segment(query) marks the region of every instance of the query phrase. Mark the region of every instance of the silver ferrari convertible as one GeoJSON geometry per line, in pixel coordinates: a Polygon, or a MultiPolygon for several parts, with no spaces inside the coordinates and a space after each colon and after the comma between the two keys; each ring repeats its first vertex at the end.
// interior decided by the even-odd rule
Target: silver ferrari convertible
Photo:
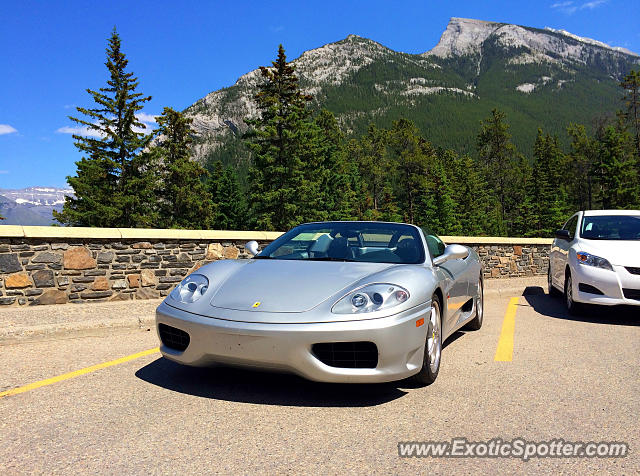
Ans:
{"type": "Polygon", "coordinates": [[[483,284],[481,264],[475,251],[462,245],[446,245],[435,235],[414,225],[395,223],[349,221],[310,223],[293,228],[260,251],[255,241],[244,245],[252,259],[222,260],[205,265],[184,279],[157,308],[156,321],[163,357],[191,366],[230,365],[295,373],[308,379],[327,382],[387,382],[412,377],[420,384],[431,384],[438,376],[443,341],[462,326],[475,330],[481,328],[483,316],[483,284]]]}

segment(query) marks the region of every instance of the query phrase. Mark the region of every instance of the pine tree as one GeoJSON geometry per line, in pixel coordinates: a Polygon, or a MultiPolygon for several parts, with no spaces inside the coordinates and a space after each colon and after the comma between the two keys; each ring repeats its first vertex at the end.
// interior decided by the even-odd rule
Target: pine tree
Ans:
{"type": "Polygon", "coordinates": [[[311,98],[300,91],[297,77],[293,66],[287,62],[284,48],[280,44],[277,58],[270,67],[260,67],[264,81],[258,87],[259,91],[255,97],[259,118],[246,121],[252,129],[249,138],[248,144],[253,153],[253,162],[249,170],[249,192],[251,213],[256,226],[261,229],[272,230],[286,230],[302,221],[307,212],[303,204],[308,204],[318,187],[305,177],[306,166],[304,160],[308,154],[308,143],[310,123],[307,105],[311,98]]]}
{"type": "Polygon", "coordinates": [[[388,150],[389,140],[389,132],[383,129],[379,129],[371,123],[367,132],[358,142],[355,157],[359,177],[362,181],[363,185],[360,190],[360,201],[365,202],[360,205],[360,219],[373,220],[386,220],[393,221],[401,219],[393,199],[392,181],[393,177],[388,166],[390,160],[388,150]]]}
{"type": "Polygon", "coordinates": [[[422,139],[414,123],[406,119],[401,119],[394,122],[390,135],[390,142],[392,154],[391,169],[396,175],[394,182],[395,197],[403,217],[403,221],[414,224],[427,218],[419,215],[419,204],[424,197],[430,194],[428,176],[430,158],[427,151],[427,146],[422,144],[422,139]]]}
{"type": "Polygon", "coordinates": [[[208,188],[214,207],[213,228],[227,230],[246,230],[250,227],[247,218],[247,206],[245,196],[241,189],[237,173],[233,167],[224,165],[219,161],[214,164],[213,169],[209,174],[208,188]]]}
{"type": "Polygon", "coordinates": [[[158,191],[159,223],[160,227],[173,228],[202,229],[210,226],[213,216],[213,209],[210,197],[205,184],[208,173],[201,165],[190,159],[190,146],[194,132],[190,126],[192,119],[186,118],[183,114],[165,106],[162,115],[157,118],[158,126],[158,138],[149,153],[153,155],[161,165],[162,169],[161,177],[162,185],[158,191]]]}
{"type": "Polygon", "coordinates": [[[352,188],[351,175],[352,171],[347,160],[347,153],[344,135],[340,129],[334,115],[329,111],[323,108],[315,119],[318,135],[317,160],[312,161],[312,167],[317,174],[317,181],[319,185],[319,193],[318,202],[321,206],[325,219],[334,220],[351,219],[355,217],[354,205],[355,194],[352,188]]]}
{"type": "Polygon", "coordinates": [[[565,179],[567,184],[569,209],[580,210],[593,209],[595,205],[594,171],[599,148],[596,140],[589,136],[584,125],[570,124],[567,129],[568,134],[571,139],[570,151],[567,157],[567,172],[565,179]]]}
{"type": "Polygon", "coordinates": [[[73,135],[76,148],[82,153],[88,155],[77,162],[77,175],[66,179],[74,191],[75,198],[66,197],[62,213],[54,212],[54,217],[61,223],[74,226],[126,227],[147,226],[152,222],[147,200],[153,180],[149,168],[140,158],[140,153],[148,144],[151,136],[140,131],[146,126],[136,119],[136,114],[151,97],[146,97],[136,91],[138,82],[131,72],[126,72],[128,61],[121,49],[121,40],[115,28],[109,40],[106,65],[109,72],[107,86],[97,90],[87,90],[96,104],[93,108],[76,108],[85,118],[69,117],[72,121],[88,129],[90,136],[73,135]]]}
{"type": "Polygon", "coordinates": [[[540,236],[552,236],[553,232],[560,226],[570,209],[567,205],[567,195],[565,183],[566,179],[566,161],[564,155],[560,149],[559,142],[556,136],[545,135],[539,128],[534,147],[534,163],[530,182],[531,186],[526,189],[532,204],[532,214],[528,230],[523,230],[527,235],[540,236]]]}
{"type": "Polygon", "coordinates": [[[460,230],[456,232],[471,236],[491,236],[497,233],[494,217],[497,206],[495,199],[487,190],[487,184],[484,174],[471,156],[467,155],[460,156],[450,149],[445,151],[439,151],[439,155],[443,155],[440,162],[448,164],[451,171],[451,179],[454,185],[452,189],[457,206],[456,213],[460,230]]]}
{"type": "Polygon", "coordinates": [[[602,132],[598,140],[599,144],[598,155],[595,165],[595,171],[597,198],[599,204],[603,209],[618,208],[635,208],[639,203],[639,186],[636,172],[633,166],[635,161],[632,146],[632,141],[628,131],[620,124],[607,126],[602,132]]]}
{"type": "Polygon", "coordinates": [[[625,91],[623,99],[626,109],[623,113],[631,127],[634,134],[635,141],[635,147],[636,157],[638,161],[638,165],[640,165],[640,71],[631,70],[623,79],[620,85],[625,91]]]}
{"type": "Polygon", "coordinates": [[[509,131],[509,126],[505,121],[505,114],[493,108],[490,117],[481,123],[481,130],[477,138],[478,161],[485,174],[489,186],[495,193],[499,202],[503,233],[509,233],[509,222],[512,218],[511,213],[515,206],[514,195],[517,191],[518,186],[516,181],[518,173],[516,169],[520,161],[520,155],[511,140],[511,135],[509,131]]]}

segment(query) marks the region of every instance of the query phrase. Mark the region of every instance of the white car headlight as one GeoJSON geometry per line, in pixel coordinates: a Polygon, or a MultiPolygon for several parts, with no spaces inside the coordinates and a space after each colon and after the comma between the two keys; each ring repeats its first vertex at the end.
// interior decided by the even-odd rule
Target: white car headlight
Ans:
{"type": "Polygon", "coordinates": [[[332,312],[338,314],[367,313],[389,308],[405,302],[409,297],[409,292],[404,288],[394,284],[381,283],[383,284],[371,284],[350,293],[342,298],[333,305],[332,312]]]}
{"type": "Polygon", "coordinates": [[[578,264],[582,264],[608,270],[613,271],[612,266],[609,261],[604,258],[590,254],[590,253],[579,251],[576,255],[578,264]]]}
{"type": "Polygon", "coordinates": [[[204,295],[208,288],[209,282],[207,277],[201,274],[191,274],[184,279],[170,294],[171,297],[177,301],[185,303],[191,303],[196,301],[204,295]]]}

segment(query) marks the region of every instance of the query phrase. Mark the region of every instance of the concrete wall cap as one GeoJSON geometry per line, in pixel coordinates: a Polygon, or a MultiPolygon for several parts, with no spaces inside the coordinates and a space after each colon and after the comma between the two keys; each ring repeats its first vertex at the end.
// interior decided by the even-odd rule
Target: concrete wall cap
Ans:
{"type": "MultiPolygon", "coordinates": [[[[160,229],[126,228],[59,227],[51,226],[32,226],[0,225],[0,238],[13,238],[17,237],[32,238],[87,239],[119,239],[142,240],[212,240],[245,242],[253,240],[260,241],[273,241],[284,233],[280,232],[260,231],[206,230],[160,229]]],[[[507,245],[551,245],[553,238],[521,238],[487,237],[441,236],[444,243],[507,245]]]]}
{"type": "Polygon", "coordinates": [[[16,225],[0,225],[0,237],[24,237],[24,231],[22,226],[16,225]]]}
{"type": "Polygon", "coordinates": [[[554,242],[552,238],[517,238],[495,237],[474,237],[452,236],[441,236],[440,238],[447,244],[455,243],[462,244],[481,244],[504,245],[533,245],[537,244],[542,245],[550,245],[554,242]]]}

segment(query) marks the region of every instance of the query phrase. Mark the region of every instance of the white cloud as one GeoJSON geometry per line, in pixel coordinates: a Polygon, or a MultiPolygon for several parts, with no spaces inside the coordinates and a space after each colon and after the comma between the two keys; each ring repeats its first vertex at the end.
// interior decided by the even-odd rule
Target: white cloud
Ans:
{"type": "Polygon", "coordinates": [[[56,130],[57,133],[69,134],[73,134],[88,137],[93,137],[100,138],[105,136],[99,131],[94,129],[90,129],[89,127],[85,126],[65,126],[56,130]]]}
{"type": "MultiPolygon", "coordinates": [[[[72,134],[89,137],[101,138],[105,136],[100,131],[84,126],[65,126],[56,130],[57,133],[72,134]]],[[[155,128],[157,115],[140,112],[136,114],[137,120],[143,124],[143,127],[134,127],[133,129],[135,132],[147,134],[155,128]]]]}
{"type": "Polygon", "coordinates": [[[605,4],[609,0],[593,0],[583,4],[580,8],[583,9],[592,9],[596,8],[601,5],[605,4]]]}
{"type": "Polygon", "coordinates": [[[579,4],[572,0],[566,0],[568,1],[557,2],[551,5],[550,8],[559,10],[568,15],[572,14],[579,10],[592,10],[606,3],[610,0],[592,0],[579,4]]]}
{"type": "Polygon", "coordinates": [[[157,115],[153,115],[142,112],[136,114],[136,117],[140,122],[148,124],[155,124],[157,115]]]}
{"type": "Polygon", "coordinates": [[[566,2],[561,2],[551,5],[551,8],[564,8],[572,5],[573,3],[573,1],[564,1],[566,2]]]}
{"type": "Polygon", "coordinates": [[[0,135],[10,134],[13,133],[17,133],[18,131],[14,128],[11,126],[7,124],[0,124],[0,135]]]}

